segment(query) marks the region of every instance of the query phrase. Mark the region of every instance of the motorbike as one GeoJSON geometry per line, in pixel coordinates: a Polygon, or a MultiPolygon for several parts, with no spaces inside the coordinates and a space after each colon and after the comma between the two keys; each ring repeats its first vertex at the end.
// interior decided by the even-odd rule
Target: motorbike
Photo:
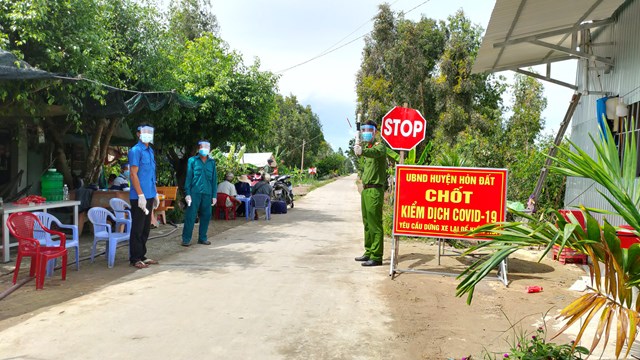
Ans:
{"type": "Polygon", "coordinates": [[[271,185],[273,190],[272,197],[275,200],[283,201],[289,206],[294,207],[294,195],[292,189],[292,184],[290,180],[291,175],[281,175],[279,176],[275,176],[272,178],[271,185]]]}

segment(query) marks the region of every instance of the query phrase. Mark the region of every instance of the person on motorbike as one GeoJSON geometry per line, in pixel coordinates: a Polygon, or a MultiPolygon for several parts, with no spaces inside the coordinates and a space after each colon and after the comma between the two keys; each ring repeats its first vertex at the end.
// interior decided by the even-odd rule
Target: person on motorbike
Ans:
{"type": "Polygon", "coordinates": [[[277,165],[275,161],[271,158],[270,157],[267,161],[267,163],[262,170],[263,173],[267,173],[273,175],[278,175],[277,169],[277,165]]]}

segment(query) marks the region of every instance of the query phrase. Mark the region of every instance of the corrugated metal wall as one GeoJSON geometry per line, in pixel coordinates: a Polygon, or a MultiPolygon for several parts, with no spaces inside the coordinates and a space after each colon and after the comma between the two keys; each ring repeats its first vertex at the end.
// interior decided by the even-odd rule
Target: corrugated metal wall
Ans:
{"type": "MultiPolygon", "coordinates": [[[[592,39],[593,43],[616,42],[614,46],[597,46],[592,48],[594,55],[614,58],[615,66],[609,74],[605,74],[603,69],[589,71],[588,87],[590,91],[603,91],[612,96],[623,95],[625,103],[630,104],[640,101],[640,89],[636,89],[640,84],[640,22],[638,18],[640,14],[640,1],[628,1],[621,9],[616,23],[607,27],[603,30],[596,29],[592,31],[592,39]]],[[[585,95],[581,99],[572,119],[571,134],[571,140],[595,158],[595,149],[589,135],[598,140],[598,123],[596,117],[596,100],[604,95],[585,95]]],[[[567,185],[565,197],[565,206],[570,207],[582,204],[589,207],[614,210],[596,190],[604,191],[601,187],[594,185],[592,181],[581,178],[567,178],[567,185]]],[[[584,91],[587,81],[585,81],[585,60],[580,60],[577,73],[577,84],[580,91],[584,91]]],[[[622,219],[606,216],[611,223],[618,225],[623,223],[622,219]]]]}

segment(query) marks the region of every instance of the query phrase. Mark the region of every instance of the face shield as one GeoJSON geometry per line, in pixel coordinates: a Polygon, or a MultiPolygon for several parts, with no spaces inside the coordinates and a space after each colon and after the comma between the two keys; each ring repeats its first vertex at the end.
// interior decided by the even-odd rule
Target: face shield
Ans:
{"type": "Polygon", "coordinates": [[[207,141],[203,140],[198,142],[199,149],[198,151],[199,155],[204,156],[208,156],[210,152],[210,143],[207,141]]]}
{"type": "Polygon", "coordinates": [[[139,126],[140,136],[140,141],[146,144],[151,143],[153,142],[154,134],[154,128],[150,126],[141,126],[140,128],[139,126]]]}
{"type": "Polygon", "coordinates": [[[376,129],[375,126],[371,125],[362,125],[361,127],[361,131],[360,136],[362,141],[366,142],[370,142],[373,140],[375,133],[376,129]]]}

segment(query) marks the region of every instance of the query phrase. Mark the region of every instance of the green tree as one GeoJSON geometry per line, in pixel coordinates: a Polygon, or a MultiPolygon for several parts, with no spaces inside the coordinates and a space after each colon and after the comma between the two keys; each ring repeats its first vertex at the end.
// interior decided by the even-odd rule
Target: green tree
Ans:
{"type": "Polygon", "coordinates": [[[219,27],[215,15],[210,11],[212,3],[208,0],[178,0],[171,2],[169,10],[169,33],[181,43],[188,41],[192,41],[208,33],[218,35],[219,27]]]}
{"type": "MultiPolygon", "coordinates": [[[[0,39],[2,46],[32,65],[47,71],[73,76],[79,75],[118,87],[128,87],[131,79],[136,77],[131,65],[134,61],[135,50],[141,47],[135,34],[146,33],[140,25],[143,17],[153,12],[140,9],[148,9],[127,0],[103,1],[95,0],[31,1],[12,1],[0,0],[0,39]]],[[[53,142],[56,165],[63,173],[66,182],[72,182],[62,140],[68,131],[81,131],[91,136],[86,172],[87,181],[93,181],[97,177],[96,166],[105,154],[113,130],[120,119],[113,121],[93,116],[83,108],[89,99],[99,104],[104,102],[109,93],[105,87],[96,83],[83,81],[50,81],[46,82],[10,82],[0,95],[5,102],[24,109],[31,114],[47,114],[42,123],[47,131],[48,138],[53,142]],[[52,108],[59,109],[57,118],[49,116],[52,108]]],[[[149,24],[158,24],[157,19],[145,22],[149,24]]]]}
{"type": "Polygon", "coordinates": [[[271,119],[268,130],[260,138],[260,143],[255,147],[261,151],[273,152],[277,149],[282,149],[277,161],[283,161],[288,168],[295,168],[301,166],[304,142],[304,164],[308,166],[314,164],[331,149],[325,141],[320,120],[317,114],[313,112],[311,107],[300,104],[296,96],[292,95],[285,97],[276,95],[277,111],[271,119]]]}
{"type": "MultiPolygon", "coordinates": [[[[525,203],[535,188],[541,170],[544,165],[548,148],[553,146],[553,139],[549,137],[542,137],[541,132],[544,126],[544,121],[542,113],[546,107],[547,101],[543,94],[543,85],[534,78],[522,75],[516,75],[512,88],[513,100],[512,115],[505,121],[504,128],[500,141],[500,155],[503,166],[509,168],[509,181],[508,198],[525,203]]],[[[558,208],[561,204],[564,192],[564,177],[558,174],[551,174],[551,178],[547,178],[543,190],[543,195],[538,198],[537,208],[553,207],[558,208]]]]}
{"type": "Polygon", "coordinates": [[[271,73],[260,71],[258,61],[250,66],[245,66],[240,55],[228,49],[227,44],[213,34],[208,33],[201,37],[187,42],[182,53],[174,54],[175,67],[170,68],[171,76],[175,81],[178,92],[201,102],[201,106],[193,110],[176,109],[157,114],[153,120],[161,145],[159,149],[171,163],[176,173],[179,185],[183,183],[188,158],[195,153],[197,141],[201,139],[208,139],[213,147],[228,148],[227,143],[253,144],[268,130],[269,122],[273,117],[276,109],[276,91],[277,77],[271,73]]]}
{"type": "Polygon", "coordinates": [[[542,113],[545,109],[547,105],[547,101],[543,94],[544,89],[542,84],[533,77],[517,74],[512,88],[513,94],[513,115],[507,120],[505,128],[503,145],[506,155],[509,162],[519,157],[518,151],[524,150],[525,152],[534,147],[535,142],[538,138],[541,131],[544,127],[545,122],[542,117],[542,113]]]}
{"type": "Polygon", "coordinates": [[[461,10],[444,22],[440,22],[424,17],[417,22],[404,19],[403,14],[394,14],[388,5],[380,5],[371,35],[366,38],[361,67],[357,76],[358,111],[364,114],[367,119],[379,119],[394,106],[407,103],[409,107],[417,109],[424,115],[427,121],[426,140],[418,146],[418,153],[422,153],[429,142],[433,139],[433,151],[429,151],[427,162],[432,162],[431,156],[455,146],[459,140],[468,141],[470,136],[488,137],[486,144],[495,144],[501,133],[501,118],[502,112],[501,97],[505,90],[504,79],[485,74],[471,74],[471,68],[480,44],[481,28],[473,25],[461,10]]]}
{"type": "Polygon", "coordinates": [[[346,174],[345,163],[346,159],[343,154],[335,152],[328,156],[326,156],[317,162],[317,172],[319,177],[323,177],[332,176],[342,175],[346,174]]]}
{"type": "Polygon", "coordinates": [[[481,42],[482,29],[474,24],[460,10],[454,15],[449,17],[446,24],[446,28],[449,35],[444,52],[439,62],[439,73],[434,80],[438,94],[437,107],[438,121],[435,133],[434,147],[437,152],[455,145],[458,140],[458,135],[464,131],[477,134],[486,137],[492,137],[501,130],[501,96],[506,88],[500,79],[486,73],[482,74],[472,74],[471,69],[481,42]]]}

